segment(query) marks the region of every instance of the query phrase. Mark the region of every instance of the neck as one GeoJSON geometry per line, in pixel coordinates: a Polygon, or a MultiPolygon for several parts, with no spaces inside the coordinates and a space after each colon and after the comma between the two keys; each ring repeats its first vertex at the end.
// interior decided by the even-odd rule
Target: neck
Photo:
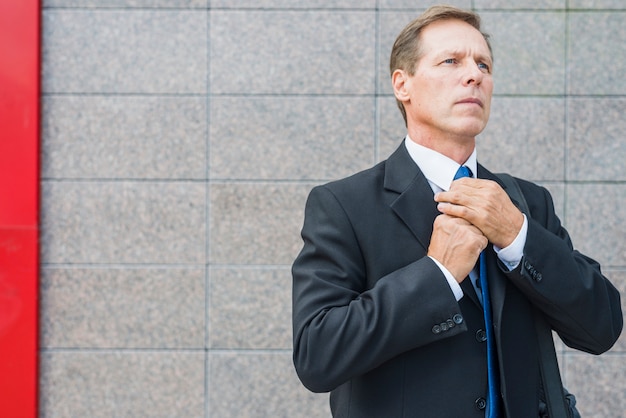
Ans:
{"type": "Polygon", "coordinates": [[[452,135],[445,137],[440,136],[436,137],[429,135],[425,135],[421,132],[413,132],[409,131],[409,135],[410,139],[418,144],[431,149],[455,161],[460,165],[464,164],[473,152],[475,147],[475,137],[454,136],[452,135]]]}

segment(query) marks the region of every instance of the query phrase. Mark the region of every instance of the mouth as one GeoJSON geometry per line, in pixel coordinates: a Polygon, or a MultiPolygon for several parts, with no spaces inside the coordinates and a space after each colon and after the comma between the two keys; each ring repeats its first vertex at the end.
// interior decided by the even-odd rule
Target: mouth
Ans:
{"type": "Polygon", "coordinates": [[[482,109],[483,105],[483,104],[481,100],[477,98],[467,98],[458,101],[457,104],[472,104],[480,106],[482,109]]]}

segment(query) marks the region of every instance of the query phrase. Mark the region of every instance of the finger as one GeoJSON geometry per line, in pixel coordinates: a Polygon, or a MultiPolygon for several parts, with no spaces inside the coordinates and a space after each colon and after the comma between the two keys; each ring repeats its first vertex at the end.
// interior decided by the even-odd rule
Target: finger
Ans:
{"type": "Polygon", "coordinates": [[[483,200],[491,195],[498,194],[498,192],[502,190],[496,182],[490,180],[467,178],[462,178],[452,182],[449,190],[437,193],[434,200],[437,202],[447,202],[459,204],[468,199],[474,199],[474,198],[483,200]]]}
{"type": "Polygon", "coordinates": [[[434,227],[437,228],[441,228],[448,229],[457,228],[460,226],[467,226],[472,224],[463,218],[442,213],[435,218],[434,227]]]}
{"type": "Polygon", "coordinates": [[[448,191],[437,193],[433,199],[438,203],[451,203],[460,205],[464,204],[470,200],[473,196],[477,196],[475,189],[467,188],[463,187],[448,191]]]}
{"type": "Polygon", "coordinates": [[[460,218],[469,221],[471,217],[471,213],[476,210],[472,208],[462,204],[458,204],[447,202],[442,202],[437,204],[437,208],[441,213],[451,217],[460,218]]]}

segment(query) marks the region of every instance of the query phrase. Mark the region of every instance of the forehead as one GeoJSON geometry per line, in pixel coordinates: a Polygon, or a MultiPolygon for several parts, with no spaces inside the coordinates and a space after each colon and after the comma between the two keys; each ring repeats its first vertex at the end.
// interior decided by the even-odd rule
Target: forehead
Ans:
{"type": "Polygon", "coordinates": [[[472,51],[470,53],[484,55],[491,58],[489,47],[481,32],[468,23],[461,20],[453,19],[448,19],[434,22],[423,28],[420,34],[420,44],[422,55],[436,54],[447,51],[472,51]]]}

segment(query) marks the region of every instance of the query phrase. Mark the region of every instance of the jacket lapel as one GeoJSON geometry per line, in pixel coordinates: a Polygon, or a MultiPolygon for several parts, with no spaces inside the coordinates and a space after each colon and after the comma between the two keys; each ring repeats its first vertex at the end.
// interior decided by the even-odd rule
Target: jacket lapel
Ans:
{"type": "MultiPolygon", "coordinates": [[[[487,253],[487,274],[489,285],[490,295],[492,307],[492,317],[495,324],[501,324],[502,314],[508,280],[502,273],[501,269],[498,263],[497,255],[490,245],[490,249],[487,253]]],[[[499,178],[479,164],[478,167],[478,177],[484,179],[495,181],[506,191],[505,185],[501,182],[499,178]]]]}
{"type": "Polygon", "coordinates": [[[391,202],[390,207],[412,232],[426,251],[428,248],[433,228],[434,219],[439,214],[432,190],[426,178],[410,156],[403,142],[400,147],[390,156],[386,163],[384,185],[385,189],[398,194],[397,198],[391,202]]]}

